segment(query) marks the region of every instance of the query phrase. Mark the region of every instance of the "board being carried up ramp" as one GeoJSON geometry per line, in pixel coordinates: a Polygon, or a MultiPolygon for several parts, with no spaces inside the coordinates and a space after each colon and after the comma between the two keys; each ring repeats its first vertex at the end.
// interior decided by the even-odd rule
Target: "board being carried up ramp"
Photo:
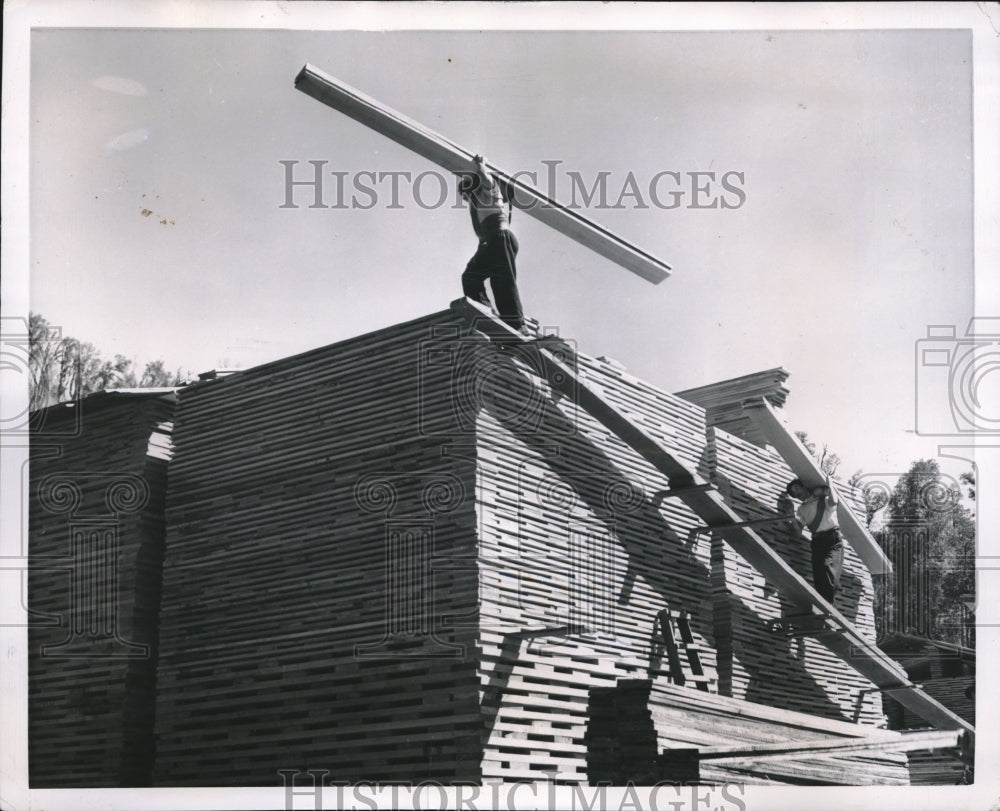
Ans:
{"type": "MultiPolygon", "coordinates": [[[[295,88],[453,173],[471,173],[474,153],[452,142],[441,135],[314,67],[306,64],[295,79],[295,88]]],[[[667,278],[671,269],[670,265],[632,245],[619,236],[548,197],[539,190],[489,164],[486,168],[505,185],[517,208],[624,268],[655,284],[667,278]]]]}
{"type": "MultiPolygon", "coordinates": [[[[814,458],[787,427],[772,407],[764,398],[743,402],[743,410],[766,439],[807,487],[812,488],[825,484],[825,475],[814,458]]],[[[892,565],[885,553],[845,500],[841,498],[838,503],[837,516],[844,536],[873,574],[891,573],[892,565]]],[[[837,487],[832,481],[830,486],[837,487]]]]}
{"type": "Polygon", "coordinates": [[[569,348],[560,341],[558,349],[548,347],[545,339],[530,339],[515,331],[487,309],[463,298],[450,305],[475,329],[513,351],[531,345],[542,362],[544,373],[551,387],[574,402],[627,444],[668,479],[671,488],[665,494],[680,499],[705,522],[706,528],[721,537],[752,566],[794,603],[813,612],[820,624],[816,639],[847,664],[897,701],[939,729],[961,729],[969,733],[970,747],[975,731],[973,726],[928,695],[910,680],[902,667],[867,638],[842,614],[826,600],[730,507],[716,487],[704,481],[666,448],[640,428],[622,411],[607,401],[599,388],[578,377],[572,361],[564,362],[558,355],[569,348]]]}

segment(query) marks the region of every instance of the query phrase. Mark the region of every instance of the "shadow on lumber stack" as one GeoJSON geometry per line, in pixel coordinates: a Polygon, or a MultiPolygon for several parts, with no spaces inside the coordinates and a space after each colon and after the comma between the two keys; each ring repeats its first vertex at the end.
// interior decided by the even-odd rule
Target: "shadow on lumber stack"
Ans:
{"type": "MultiPolygon", "coordinates": [[[[754,779],[742,764],[697,767],[692,748],[861,734],[884,721],[880,693],[814,639],[775,636],[768,624],[791,609],[764,579],[717,537],[691,532],[702,524],[651,463],[546,381],[532,348],[498,347],[449,310],[310,352],[188,386],[178,392],[164,509],[145,520],[163,536],[162,591],[135,587],[136,600],[158,598],[158,633],[135,638],[152,647],[135,716],[145,722],[142,769],[126,770],[119,736],[134,722],[116,712],[97,713],[98,700],[115,702],[133,677],[118,665],[40,658],[32,662],[32,736],[66,754],[62,761],[32,761],[40,785],[282,785],[282,771],[317,769],[340,781],[549,781],[565,784],[662,778],[679,782],[754,779]],[[661,616],[684,617],[684,638],[672,646],[664,639],[661,616]],[[68,708],[69,679],[98,688],[68,708]],[[64,729],[41,707],[52,698],[72,720],[64,729]]],[[[774,450],[729,432],[700,404],[656,390],[611,361],[589,357],[564,342],[577,376],[719,491],[746,519],[774,515],[789,469],[774,450]]],[[[794,759],[757,777],[773,782],[895,783],[907,782],[906,756],[880,751],[797,773],[794,759]]],[[[874,636],[871,574],[856,555],[847,553],[843,610],[863,633],[874,636]]],[[[143,444],[95,421],[66,446],[98,477],[108,471],[104,456],[121,443],[143,444]]],[[[777,524],[760,534],[801,576],[810,576],[804,541],[777,524]]],[[[47,554],[71,531],[65,515],[56,522],[40,510],[32,511],[32,548],[47,554]]],[[[743,385],[728,380],[708,401],[717,405],[741,396],[743,385]]],[[[140,527],[120,525],[122,550],[145,544],[140,527]]],[[[54,575],[41,573],[37,593],[54,588],[54,575]]],[[[63,611],[53,591],[40,610],[63,611]]],[[[121,570],[139,565],[123,554],[121,570]]]]}

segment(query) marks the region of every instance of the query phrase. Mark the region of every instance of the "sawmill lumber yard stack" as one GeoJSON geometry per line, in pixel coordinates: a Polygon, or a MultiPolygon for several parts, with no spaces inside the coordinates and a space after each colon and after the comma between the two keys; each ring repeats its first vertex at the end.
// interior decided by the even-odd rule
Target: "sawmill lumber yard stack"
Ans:
{"type": "MultiPolygon", "coordinates": [[[[777,452],[708,424],[706,408],[637,380],[618,364],[581,353],[571,342],[550,337],[503,347],[490,337],[499,322],[461,300],[449,310],[269,364],[190,385],[178,393],[165,510],[166,537],[158,651],[153,785],[283,785],[280,770],[326,769],[331,781],[593,781],[602,775],[715,782],[756,774],[747,742],[801,742],[808,752],[763,752],[770,764],[757,775],[773,783],[899,783],[908,781],[904,739],[878,737],[883,718],[880,691],[818,638],[777,634],[768,624],[787,615],[793,603],[731,546],[732,536],[706,530],[701,493],[743,520],[776,515],[780,492],[793,473],[777,452]],[[816,754],[826,737],[856,739],[851,748],[816,754]],[[623,752],[643,773],[625,775],[623,752]]],[[[837,607],[861,640],[874,640],[871,571],[850,551],[837,607]]],[[[781,524],[755,528],[798,578],[809,576],[808,544],[781,524]]],[[[927,745],[956,747],[948,735],[927,745]]]]}
{"type": "Polygon", "coordinates": [[[675,752],[696,753],[699,770],[695,783],[724,784],[733,782],[768,784],[778,783],[824,785],[903,785],[910,782],[906,759],[930,749],[957,752],[968,742],[964,730],[898,732],[839,721],[716,695],[698,695],[677,686],[653,683],[648,707],[657,732],[661,758],[675,752]]]}
{"type": "MultiPolygon", "coordinates": [[[[787,636],[772,629],[773,625],[802,612],[776,586],[731,549],[724,540],[713,536],[714,571],[726,588],[716,590],[716,641],[720,650],[720,676],[723,694],[815,714],[819,706],[832,700],[845,719],[870,724],[880,723],[883,714],[881,698],[867,679],[855,672],[844,673],[842,663],[814,636],[787,636]],[[795,679],[788,674],[788,658],[803,663],[795,679]]],[[[710,429],[707,446],[717,482],[723,482],[728,501],[736,511],[751,519],[776,515],[790,475],[773,449],[757,447],[719,429],[710,429]]],[[[875,640],[874,593],[872,577],[850,544],[844,544],[844,569],[834,605],[867,639],[875,640]]],[[[774,549],[804,578],[811,582],[811,561],[809,544],[794,527],[780,523],[761,529],[774,549]]]]}
{"type": "MultiPolygon", "coordinates": [[[[705,523],[688,534],[690,544],[703,532],[718,534],[745,560],[775,584],[800,614],[808,620],[810,632],[822,638],[823,645],[849,666],[935,725],[967,731],[972,742],[975,728],[913,685],[900,665],[885,654],[782,558],[753,528],[790,520],[782,511],[776,518],[745,520],[727,504],[718,487],[705,480],[638,418],[607,394],[599,383],[589,381],[576,370],[579,360],[565,346],[557,348],[530,341],[487,310],[464,298],[451,304],[477,329],[508,350],[534,349],[541,361],[542,377],[550,382],[556,393],[570,399],[668,479],[670,490],[658,492],[657,501],[676,496],[705,523]]],[[[824,478],[816,463],[763,398],[759,403],[749,404],[751,417],[801,479],[819,484],[824,478]]],[[[870,568],[884,571],[891,566],[884,553],[845,502],[838,503],[838,517],[846,525],[844,535],[870,568]]]]}
{"type": "MultiPolygon", "coordinates": [[[[976,723],[976,650],[964,646],[936,641],[920,636],[897,633],[882,639],[882,647],[901,663],[913,680],[919,682],[924,691],[973,725],[976,723]]],[[[910,755],[910,783],[917,785],[934,785],[964,783],[969,782],[967,764],[946,749],[926,752],[915,752],[910,755]]],[[[911,710],[888,697],[885,704],[890,729],[911,730],[926,728],[927,722],[911,710]]]]}
{"type": "MultiPolygon", "coordinates": [[[[586,738],[590,689],[637,676],[717,692],[710,538],[686,539],[701,520],[669,491],[668,478],[568,397],[556,397],[537,373],[538,356],[500,349],[450,311],[187,389],[180,396],[169,498],[157,728],[157,783],[273,783],[277,768],[326,768],[339,779],[541,780],[587,782],[586,738]],[[667,641],[655,621],[663,609],[689,617],[693,642],[667,641]],[[693,655],[697,654],[703,679],[694,680],[693,655]]],[[[604,394],[695,469],[707,465],[703,409],[649,387],[612,365],[569,349],[581,379],[600,382],[604,394]]],[[[878,696],[853,672],[828,655],[829,670],[816,676],[801,657],[786,653],[771,674],[801,687],[803,709],[849,720],[859,703],[870,707],[866,721],[877,715],[878,696]]],[[[785,639],[767,640],[784,652],[785,639]]]]}
{"type": "Polygon", "coordinates": [[[790,373],[780,367],[728,380],[678,392],[677,396],[705,408],[706,422],[709,427],[719,426],[728,432],[760,446],[766,445],[766,437],[757,429],[744,411],[742,403],[747,400],[764,399],[776,408],[782,408],[790,392],[785,384],[790,373]]]}
{"type": "Polygon", "coordinates": [[[52,406],[34,414],[29,481],[29,729],[30,787],[50,788],[148,785],[152,766],[156,635],[164,538],[163,505],[174,395],[168,391],[99,393],[76,403],[52,406]]]}
{"type": "Polygon", "coordinates": [[[476,629],[474,458],[442,454],[442,435],[461,434],[460,417],[451,406],[453,366],[447,355],[435,356],[432,326],[448,329],[448,322],[432,317],[188,388],[180,396],[168,506],[168,555],[165,561],[157,713],[157,785],[276,784],[280,769],[324,768],[344,780],[448,780],[477,774],[480,730],[478,685],[471,655],[476,629]]]}
{"type": "MultiPolygon", "coordinates": [[[[670,487],[664,476],[568,397],[556,397],[536,375],[542,360],[530,350],[516,355],[502,355],[529,401],[539,405],[534,422],[518,424],[496,408],[482,413],[478,438],[480,517],[482,684],[492,702],[484,701],[488,735],[483,764],[483,779],[542,779],[548,772],[561,782],[587,782],[585,736],[589,722],[589,689],[653,670],[665,679],[692,681],[691,663],[682,651],[672,670],[656,617],[661,610],[686,611],[703,654],[701,661],[707,687],[716,682],[712,643],[708,538],[689,549],[684,536],[699,520],[678,498],[657,498],[670,487]]],[[[555,344],[554,352],[572,354],[582,379],[603,381],[608,398],[639,413],[648,431],[669,439],[688,463],[697,466],[704,440],[704,423],[699,409],[674,397],[652,398],[653,390],[612,364],[586,357],[567,344],[555,344]]]]}
{"type": "MultiPolygon", "coordinates": [[[[935,750],[927,752],[915,752],[910,757],[910,782],[915,785],[959,784],[967,781],[967,765],[950,750],[935,750]]],[[[974,676],[959,676],[921,681],[921,686],[926,693],[974,725],[976,724],[974,676]]],[[[926,728],[926,722],[910,710],[900,707],[900,726],[895,728],[907,730],[926,728]]],[[[894,703],[890,698],[887,704],[894,703]]]]}

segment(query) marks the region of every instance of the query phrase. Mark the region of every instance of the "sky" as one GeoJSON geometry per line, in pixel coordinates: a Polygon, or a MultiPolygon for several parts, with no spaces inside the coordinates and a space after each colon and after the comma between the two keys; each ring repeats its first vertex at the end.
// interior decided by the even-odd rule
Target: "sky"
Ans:
{"type": "Polygon", "coordinates": [[[246,368],[443,309],[460,294],[459,276],[475,245],[466,213],[450,197],[440,207],[442,169],[293,89],[294,76],[308,62],[511,172],[533,172],[543,190],[565,203],[573,200],[573,173],[589,188],[604,174],[608,196],[580,212],[673,266],[672,276],[656,287],[523,214],[515,215],[520,289],[527,313],[590,353],[615,358],[637,376],[670,392],[779,366],[791,372],[788,421],[843,457],[844,473],[894,471],[936,451],[936,441],[914,436],[917,384],[941,370],[915,368],[915,349],[930,325],[954,325],[960,336],[974,313],[972,39],[968,30],[675,32],[142,30],[57,28],[36,30],[31,39],[30,309],[101,351],[196,374],[214,368],[246,368]],[[322,208],[312,208],[314,189],[286,183],[314,178],[311,161],[322,161],[322,208]],[[401,174],[393,195],[392,174],[431,172],[418,189],[401,174]]]}
{"type": "MultiPolygon", "coordinates": [[[[611,357],[652,385],[671,392],[780,366],[790,372],[786,420],[841,456],[844,476],[859,470],[890,481],[918,458],[936,458],[955,475],[969,466],[940,455],[939,446],[969,444],[948,410],[955,361],[925,365],[927,345],[995,371],[995,340],[961,343],[969,318],[997,316],[1000,246],[997,189],[1000,68],[995,3],[562,5],[201,3],[161,0],[143,3],[5,2],[2,316],[5,335],[30,310],[102,352],[191,372],[253,366],[445,309],[461,292],[459,277],[476,244],[462,208],[418,204],[412,183],[401,182],[395,207],[388,181],[352,204],[351,183],[365,173],[435,172],[435,166],[293,89],[294,76],[308,62],[511,172],[537,172],[542,190],[567,203],[573,172],[588,186],[604,176],[609,200],[580,212],[673,266],[671,277],[654,286],[517,211],[519,284],[527,313],[592,355],[611,357]],[[703,195],[686,187],[674,209],[652,201],[648,184],[665,173],[715,179],[703,195]],[[295,162],[296,180],[308,177],[311,161],[323,162],[326,208],[311,208],[311,191],[298,186],[288,208],[284,162],[295,162]],[[346,206],[335,208],[337,175],[348,182],[346,206]],[[640,191],[614,207],[631,177],[640,191]]],[[[26,449],[17,432],[1,431],[5,508],[25,500],[26,449]]],[[[995,600],[978,608],[981,667],[996,672],[995,600]]],[[[0,511],[2,557],[18,557],[24,505],[0,511]]],[[[996,375],[980,374],[961,395],[980,396],[980,417],[1000,414],[996,375]]],[[[980,551],[994,550],[1000,513],[993,500],[979,497],[980,551]]],[[[1000,453],[984,454],[980,492],[996,491],[1000,453]]],[[[2,429],[11,425],[10,357],[4,344],[2,429]]],[[[26,768],[23,748],[0,751],[0,769],[26,768]]],[[[994,595],[996,566],[980,571],[980,593],[994,595]]],[[[867,806],[866,794],[835,794],[840,808],[867,806]]],[[[996,736],[980,736],[984,763],[997,760],[996,736]]],[[[3,715],[25,725],[24,704],[6,702],[3,715]]],[[[17,599],[16,589],[0,589],[6,612],[17,599]]],[[[4,685],[26,688],[7,667],[4,685]]],[[[945,806],[922,788],[927,808],[945,806]]]]}
{"type": "Polygon", "coordinates": [[[30,309],[101,352],[197,373],[216,368],[245,368],[443,309],[460,294],[459,276],[475,246],[467,215],[450,197],[440,208],[442,169],[293,89],[296,72],[309,62],[509,171],[533,172],[550,196],[570,203],[574,172],[589,189],[604,173],[608,195],[580,212],[673,266],[672,276],[656,287],[532,219],[515,213],[520,289],[527,313],[595,355],[612,356],[637,376],[671,392],[778,366],[791,372],[787,418],[844,459],[843,472],[896,470],[937,447],[914,436],[915,344],[932,324],[957,325],[960,335],[974,312],[971,34],[963,30],[883,31],[616,32],[144,30],[55,28],[34,31],[31,40],[30,309]],[[315,178],[310,161],[323,161],[322,208],[312,208],[315,189],[285,183],[315,178]],[[417,188],[401,174],[395,200],[391,176],[361,174],[436,171],[417,188]],[[354,182],[373,187],[377,198],[355,191],[354,182]]]}

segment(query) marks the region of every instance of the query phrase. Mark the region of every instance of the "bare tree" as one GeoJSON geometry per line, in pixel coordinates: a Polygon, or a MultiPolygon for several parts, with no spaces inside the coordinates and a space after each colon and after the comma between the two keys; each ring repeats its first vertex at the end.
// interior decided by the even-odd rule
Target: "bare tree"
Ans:
{"type": "Polygon", "coordinates": [[[81,398],[89,394],[111,388],[135,388],[177,386],[185,381],[180,369],[173,376],[168,373],[162,360],[153,361],[147,364],[141,377],[137,377],[131,360],[120,354],[115,355],[113,360],[104,359],[94,345],[66,336],[61,336],[43,316],[32,312],[29,316],[29,400],[31,411],[56,403],[81,398]]]}
{"type": "Polygon", "coordinates": [[[810,440],[806,432],[802,431],[796,431],[795,435],[813,457],[817,459],[821,470],[826,474],[832,477],[836,477],[836,472],[841,463],[840,457],[836,454],[829,451],[828,446],[824,443],[821,453],[817,455],[816,448],[816,444],[810,440]]]}

